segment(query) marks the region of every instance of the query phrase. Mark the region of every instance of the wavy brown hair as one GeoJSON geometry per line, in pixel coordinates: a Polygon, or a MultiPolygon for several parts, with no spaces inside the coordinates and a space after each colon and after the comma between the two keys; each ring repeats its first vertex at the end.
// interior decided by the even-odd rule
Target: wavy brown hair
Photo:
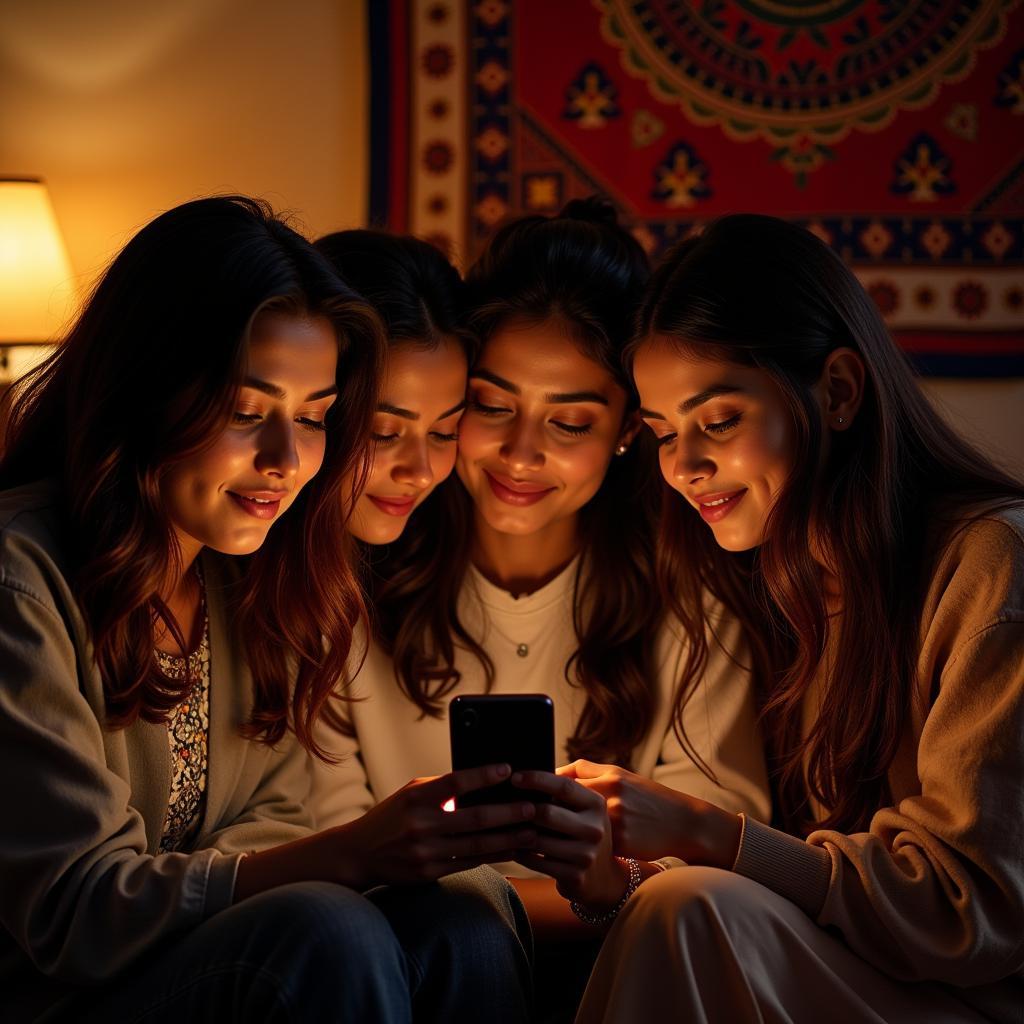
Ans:
{"type": "MultiPolygon", "coordinates": [[[[656,641],[664,613],[653,580],[658,486],[651,439],[641,435],[624,456],[613,458],[600,490],[580,512],[581,557],[574,588],[574,618],[578,647],[565,667],[566,678],[586,691],[587,701],[569,745],[571,755],[629,764],[634,750],[649,730],[655,709],[656,641]]],[[[629,411],[638,408],[638,397],[619,360],[649,268],[641,246],[617,223],[613,208],[600,200],[572,201],[557,217],[530,216],[514,221],[497,232],[467,276],[467,325],[482,346],[504,323],[560,321],[587,357],[608,369],[627,394],[629,411]]],[[[373,597],[381,643],[392,654],[400,686],[425,715],[441,716],[444,699],[460,681],[454,662],[457,646],[469,650],[484,667],[488,688],[493,684],[494,666],[485,649],[458,619],[458,598],[469,563],[473,531],[472,501],[460,481],[454,477],[436,490],[377,570],[373,597]]]]}
{"type": "Polygon", "coordinates": [[[160,216],[137,233],[110,265],[56,353],[4,396],[10,410],[0,468],[0,488],[48,477],[58,482],[63,534],[74,593],[84,615],[105,689],[109,727],[122,728],[137,720],[164,722],[189,689],[190,680],[176,681],[161,674],[153,655],[155,629],[162,623],[184,648],[181,629],[159,594],[162,584],[180,570],[180,552],[161,497],[161,482],[169,467],[209,446],[231,422],[253,320],[267,309],[330,321],[338,338],[338,399],[328,414],[325,464],[243,566],[230,595],[234,629],[239,637],[254,680],[254,708],[244,733],[272,745],[291,727],[304,747],[319,754],[311,729],[342,671],[362,605],[359,586],[336,541],[344,526],[340,486],[345,471],[359,468],[376,396],[383,347],[379,322],[372,310],[340,280],[326,260],[263,203],[237,195],[191,201],[160,216]]]}
{"type": "Polygon", "coordinates": [[[713,592],[742,620],[751,639],[779,815],[789,828],[806,832],[816,827],[858,831],[888,799],[886,776],[915,700],[920,617],[936,549],[969,517],[968,506],[995,506],[1024,498],[1024,489],[950,429],[929,403],[869,297],[837,255],[810,232],[772,217],[739,215],[722,218],[669,253],[653,276],[640,311],[637,340],[626,350],[627,363],[651,336],[669,340],[683,355],[757,368],[768,374],[783,395],[792,424],[794,468],[774,504],[759,549],[739,554],[725,552],[679,494],[666,488],[659,551],[659,573],[664,595],[684,624],[694,650],[705,644],[704,594],[713,592]],[[863,402],[849,429],[831,435],[829,453],[822,469],[824,421],[812,390],[830,353],[841,346],[856,350],[867,368],[863,402]],[[844,615],[820,712],[807,738],[801,734],[801,708],[830,638],[821,567],[809,549],[811,536],[841,582],[844,615]],[[807,791],[829,812],[823,821],[811,821],[807,791]]]}
{"type": "MultiPolygon", "coordinates": [[[[433,351],[448,339],[461,343],[471,366],[476,350],[476,337],[465,327],[465,289],[459,273],[438,248],[422,240],[373,230],[356,229],[329,234],[315,241],[315,247],[332,261],[334,268],[374,306],[383,323],[389,349],[405,346],[433,351]]],[[[451,556],[458,557],[471,532],[471,522],[465,519],[467,505],[450,499],[452,492],[443,483],[416,509],[414,525],[404,531],[401,540],[383,550],[348,537],[345,542],[360,565],[360,577],[369,596],[369,617],[374,633],[388,649],[397,652],[398,679],[430,677],[432,661],[425,665],[419,641],[424,620],[443,628],[449,622],[444,610],[450,598],[444,566],[451,556]]],[[[344,734],[353,735],[351,723],[339,720],[338,727],[344,734]]],[[[351,498],[354,502],[362,488],[355,481],[351,498]]]]}

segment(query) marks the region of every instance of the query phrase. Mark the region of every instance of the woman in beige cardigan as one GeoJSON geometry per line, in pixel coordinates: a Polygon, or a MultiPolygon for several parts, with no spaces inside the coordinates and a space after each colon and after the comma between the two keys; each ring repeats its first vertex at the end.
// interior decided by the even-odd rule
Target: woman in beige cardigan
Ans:
{"type": "Polygon", "coordinates": [[[673,852],[689,864],[648,880],[625,904],[605,943],[579,1014],[580,1022],[673,1019],[700,1021],[1021,1021],[1024,999],[1024,489],[954,434],[927,403],[869,298],[839,258],[810,232],[768,217],[725,217],[669,254],[648,287],[631,356],[645,420],[658,439],[662,475],[683,500],[671,500],[661,539],[668,594],[699,644],[704,591],[716,593],[746,625],[755,645],[761,709],[774,783],[775,828],[607,767],[580,761],[567,772],[609,801],[617,851],[644,858],[673,852]]]}
{"type": "Polygon", "coordinates": [[[480,815],[444,815],[439,806],[450,794],[499,777],[500,767],[423,783],[348,827],[315,832],[304,807],[313,730],[345,661],[360,608],[357,586],[335,540],[342,529],[341,479],[360,458],[373,407],[381,348],[377,319],[312,247],[256,201],[228,196],[185,204],[146,226],[114,261],[56,355],[15,388],[0,470],[0,770],[7,781],[6,826],[0,834],[0,976],[5,1020],[299,1019],[409,1021],[413,1015],[472,1021],[482,998],[497,998],[507,1020],[525,1020],[527,959],[517,929],[515,897],[498,876],[463,871],[528,842],[513,808],[480,815]],[[381,882],[421,881],[459,872],[449,885],[361,894],[381,882]],[[418,814],[417,858],[396,826],[418,814]],[[374,836],[375,864],[352,838],[356,827],[374,836]],[[488,837],[463,833],[499,825],[488,837]]]}

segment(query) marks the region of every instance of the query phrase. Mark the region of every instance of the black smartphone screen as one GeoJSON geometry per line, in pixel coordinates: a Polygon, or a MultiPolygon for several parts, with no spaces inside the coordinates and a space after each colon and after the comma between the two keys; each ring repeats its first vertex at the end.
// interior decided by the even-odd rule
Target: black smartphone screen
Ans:
{"type": "MultiPolygon", "coordinates": [[[[507,762],[513,771],[526,770],[554,771],[554,717],[552,700],[544,694],[518,694],[514,695],[468,695],[455,697],[449,704],[449,716],[453,770],[507,762]]],[[[457,802],[460,807],[527,799],[537,803],[548,800],[548,796],[516,788],[507,781],[459,797],[457,802]]]]}

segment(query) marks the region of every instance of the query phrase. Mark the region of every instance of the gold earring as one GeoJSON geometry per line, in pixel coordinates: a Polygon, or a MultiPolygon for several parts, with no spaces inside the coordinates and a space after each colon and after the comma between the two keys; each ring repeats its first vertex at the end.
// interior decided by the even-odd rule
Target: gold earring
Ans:
{"type": "Polygon", "coordinates": [[[621,456],[625,454],[628,449],[628,446],[624,444],[619,444],[615,449],[615,453],[617,456],[621,456]]]}

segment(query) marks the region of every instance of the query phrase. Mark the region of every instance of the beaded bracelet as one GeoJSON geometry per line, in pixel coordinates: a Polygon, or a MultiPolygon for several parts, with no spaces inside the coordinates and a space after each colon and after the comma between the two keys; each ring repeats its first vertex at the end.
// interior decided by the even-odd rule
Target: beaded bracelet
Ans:
{"type": "Polygon", "coordinates": [[[579,920],[588,925],[595,926],[605,925],[614,920],[641,883],[642,875],[639,863],[635,858],[620,858],[615,859],[628,870],[628,879],[625,891],[616,905],[609,910],[601,913],[593,912],[575,900],[570,902],[570,908],[572,912],[579,920]]]}

